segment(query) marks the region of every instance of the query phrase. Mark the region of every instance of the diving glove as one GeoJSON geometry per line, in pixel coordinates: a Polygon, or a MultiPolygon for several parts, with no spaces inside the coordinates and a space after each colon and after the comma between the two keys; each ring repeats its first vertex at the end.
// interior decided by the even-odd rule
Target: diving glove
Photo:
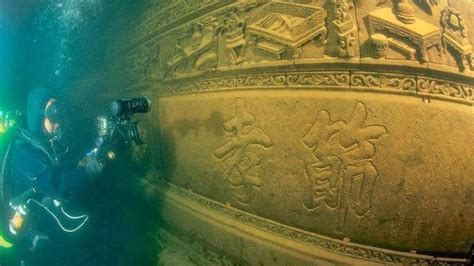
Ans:
{"type": "Polygon", "coordinates": [[[92,157],[89,157],[86,161],[84,166],[87,174],[89,177],[93,178],[97,176],[101,173],[103,169],[103,165],[96,159],[92,157]]]}

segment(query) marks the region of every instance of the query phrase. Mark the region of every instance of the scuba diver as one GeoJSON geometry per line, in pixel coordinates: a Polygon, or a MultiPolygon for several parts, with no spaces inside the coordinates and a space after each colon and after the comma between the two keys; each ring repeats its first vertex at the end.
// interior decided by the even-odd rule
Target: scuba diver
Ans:
{"type": "Polygon", "coordinates": [[[13,130],[11,139],[4,152],[0,168],[0,186],[1,222],[3,235],[0,240],[14,245],[19,259],[15,264],[25,265],[41,263],[36,254],[41,253],[41,248],[59,232],[72,233],[78,231],[89,220],[86,214],[79,215],[68,212],[66,205],[74,193],[82,186],[94,180],[102,171],[104,165],[93,156],[87,156],[72,167],[68,168],[63,163],[62,156],[68,152],[68,147],[63,142],[62,122],[63,118],[63,108],[60,102],[49,94],[47,90],[42,88],[34,88],[29,95],[26,108],[26,128],[18,127],[13,130]]]}
{"type": "MultiPolygon", "coordinates": [[[[44,88],[35,88],[29,93],[26,109],[26,127],[14,126],[10,131],[10,140],[0,155],[0,265],[50,265],[54,259],[50,256],[51,248],[46,248],[55,244],[58,250],[65,247],[64,236],[80,231],[89,219],[88,215],[74,213],[68,209],[72,204],[74,194],[93,181],[100,175],[107,162],[114,159],[117,151],[123,152],[134,145],[140,145],[144,143],[140,138],[137,122],[130,119],[134,113],[145,113],[150,111],[151,103],[148,97],[114,100],[110,106],[110,116],[97,116],[97,138],[94,147],[78,162],[69,165],[64,158],[69,149],[63,138],[63,124],[67,121],[64,116],[64,106],[44,88]],[[13,245],[15,256],[4,256],[1,251],[3,247],[9,248],[13,245]],[[15,257],[19,260],[5,262],[6,257],[15,257]]],[[[61,251],[53,250],[54,255],[61,251]]]]}

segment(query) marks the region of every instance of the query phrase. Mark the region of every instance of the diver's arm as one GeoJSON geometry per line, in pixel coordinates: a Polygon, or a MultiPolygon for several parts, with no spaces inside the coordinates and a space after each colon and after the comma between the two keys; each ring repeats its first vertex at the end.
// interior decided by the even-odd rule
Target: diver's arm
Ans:
{"type": "Polygon", "coordinates": [[[92,158],[85,158],[79,162],[78,166],[74,168],[65,171],[61,171],[58,177],[59,184],[58,188],[58,192],[62,197],[66,197],[73,193],[81,187],[94,180],[102,171],[102,165],[92,158]]]}
{"type": "Polygon", "coordinates": [[[10,173],[12,177],[12,182],[14,194],[18,194],[30,188],[34,188],[38,193],[55,198],[65,198],[79,188],[95,179],[101,173],[102,169],[100,164],[92,158],[87,157],[83,160],[78,165],[71,168],[56,168],[45,152],[37,148],[30,143],[18,139],[12,147],[10,158],[10,173]]]}
{"type": "Polygon", "coordinates": [[[38,192],[45,195],[53,195],[55,192],[53,183],[54,167],[43,153],[30,144],[23,141],[17,140],[12,147],[9,160],[12,197],[15,197],[27,190],[33,188],[38,192]]]}

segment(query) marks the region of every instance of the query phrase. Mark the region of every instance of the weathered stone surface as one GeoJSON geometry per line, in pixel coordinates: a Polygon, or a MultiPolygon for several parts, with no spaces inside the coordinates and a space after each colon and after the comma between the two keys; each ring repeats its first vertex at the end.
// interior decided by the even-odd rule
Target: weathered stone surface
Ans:
{"type": "Polygon", "coordinates": [[[467,252],[474,238],[473,186],[474,159],[472,111],[474,80],[472,56],[474,3],[468,0],[364,1],[338,0],[322,1],[180,1],[154,3],[137,22],[130,38],[111,53],[110,74],[124,78],[120,85],[131,94],[139,92],[150,95],[157,107],[148,122],[150,146],[136,155],[153,159],[170,188],[150,193],[170,202],[184,200],[179,210],[169,211],[169,223],[193,217],[197,223],[182,223],[182,229],[235,258],[252,263],[278,263],[266,255],[280,252],[279,263],[284,264],[292,260],[308,263],[347,263],[354,262],[399,263],[462,262],[429,256],[433,254],[456,258],[467,252]],[[214,230],[224,234],[203,234],[216,225],[211,214],[227,216],[232,221],[214,230]],[[264,259],[248,258],[254,253],[243,250],[242,243],[254,243],[264,259]],[[255,237],[241,239],[248,225],[254,229],[255,237]],[[290,251],[282,238],[302,245],[290,251]],[[267,246],[276,243],[286,248],[275,250],[267,246]],[[321,250],[308,255],[308,247],[321,250]],[[233,248],[221,248],[222,242],[233,248]],[[259,231],[274,237],[260,236],[259,231]]]}

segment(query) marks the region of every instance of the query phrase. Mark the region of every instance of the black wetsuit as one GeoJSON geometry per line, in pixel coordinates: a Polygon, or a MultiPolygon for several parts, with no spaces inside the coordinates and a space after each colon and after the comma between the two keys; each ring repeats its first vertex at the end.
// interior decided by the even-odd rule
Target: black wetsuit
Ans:
{"type": "Polygon", "coordinates": [[[61,240],[55,240],[56,236],[67,237],[78,229],[78,224],[82,226],[88,219],[87,215],[72,216],[64,207],[74,192],[87,183],[94,177],[86,166],[80,166],[76,163],[72,168],[64,166],[59,155],[54,150],[43,128],[44,110],[48,96],[44,89],[35,89],[30,95],[27,108],[27,128],[17,128],[6,155],[5,166],[8,177],[1,177],[8,180],[8,189],[8,197],[4,198],[4,209],[9,217],[8,221],[0,221],[4,224],[8,223],[15,211],[10,206],[25,206],[27,213],[24,220],[24,224],[18,232],[9,230],[10,236],[14,243],[14,250],[22,260],[30,260],[26,265],[50,265],[56,258],[49,258],[52,250],[68,244],[61,240]],[[41,248],[42,245],[34,246],[44,237],[49,238],[46,242],[46,248],[41,248]],[[57,247],[50,248],[51,244],[57,247]]]}

